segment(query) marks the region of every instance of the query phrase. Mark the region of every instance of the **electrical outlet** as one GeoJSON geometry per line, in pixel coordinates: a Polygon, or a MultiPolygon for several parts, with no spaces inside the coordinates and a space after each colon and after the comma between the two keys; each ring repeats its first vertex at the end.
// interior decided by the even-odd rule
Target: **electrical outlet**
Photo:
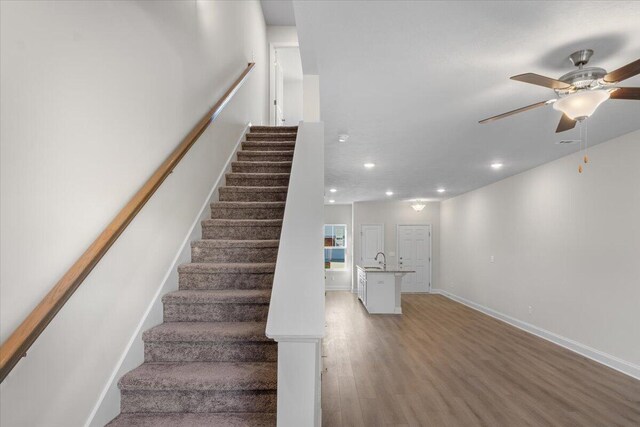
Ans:
{"type": "Polygon", "coordinates": [[[494,263],[494,255],[491,255],[490,258],[490,263],[494,263]]]}

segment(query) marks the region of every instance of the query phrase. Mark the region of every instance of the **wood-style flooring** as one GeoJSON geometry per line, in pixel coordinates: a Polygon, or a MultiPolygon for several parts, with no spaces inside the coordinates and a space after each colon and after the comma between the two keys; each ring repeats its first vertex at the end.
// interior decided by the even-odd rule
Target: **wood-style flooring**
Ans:
{"type": "Polygon", "coordinates": [[[327,334],[323,342],[322,421],[323,426],[588,426],[640,426],[640,382],[581,356],[439,295],[403,295],[403,315],[369,315],[354,295],[348,292],[328,292],[326,299],[327,334]]]}

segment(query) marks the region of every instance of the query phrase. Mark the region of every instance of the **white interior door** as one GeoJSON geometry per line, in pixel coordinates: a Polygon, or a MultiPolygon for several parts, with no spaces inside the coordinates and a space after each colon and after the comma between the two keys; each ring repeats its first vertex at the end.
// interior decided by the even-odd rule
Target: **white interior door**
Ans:
{"type": "Polygon", "coordinates": [[[378,266],[380,262],[375,260],[376,253],[384,251],[384,228],[383,224],[373,224],[369,225],[361,225],[361,241],[360,262],[362,266],[378,266]]]}
{"type": "Polygon", "coordinates": [[[275,96],[274,103],[275,125],[280,126],[283,124],[284,120],[283,99],[284,101],[284,80],[283,71],[281,65],[276,61],[275,68],[275,96]]]}
{"type": "Polygon", "coordinates": [[[428,292],[430,284],[430,225],[398,225],[397,235],[398,243],[398,265],[400,270],[411,270],[416,272],[403,275],[401,292],[428,292]]]}

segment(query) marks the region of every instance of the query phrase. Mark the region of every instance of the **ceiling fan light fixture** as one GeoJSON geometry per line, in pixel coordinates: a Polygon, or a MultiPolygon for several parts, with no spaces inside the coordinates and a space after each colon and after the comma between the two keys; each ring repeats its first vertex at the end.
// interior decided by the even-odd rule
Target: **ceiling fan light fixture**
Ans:
{"type": "Polygon", "coordinates": [[[596,110],[600,104],[609,99],[610,93],[606,90],[583,90],[571,94],[559,99],[553,103],[553,108],[564,113],[570,118],[574,120],[579,120],[591,116],[596,110]]]}

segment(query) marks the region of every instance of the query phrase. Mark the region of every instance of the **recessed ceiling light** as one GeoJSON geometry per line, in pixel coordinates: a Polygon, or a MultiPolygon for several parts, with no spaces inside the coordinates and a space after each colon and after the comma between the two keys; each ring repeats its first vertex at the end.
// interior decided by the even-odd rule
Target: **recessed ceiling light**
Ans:
{"type": "Polygon", "coordinates": [[[495,169],[497,170],[502,168],[503,167],[503,163],[497,162],[495,162],[491,164],[491,168],[495,169]]]}
{"type": "Polygon", "coordinates": [[[386,191],[385,195],[386,194],[388,196],[392,196],[394,193],[391,191],[386,191]]]}
{"type": "Polygon", "coordinates": [[[338,141],[342,143],[343,143],[347,141],[349,137],[349,135],[345,134],[341,134],[339,135],[338,136],[338,141]]]}
{"type": "Polygon", "coordinates": [[[335,200],[331,199],[330,201],[329,199],[329,203],[335,203],[335,200]]]}
{"type": "Polygon", "coordinates": [[[438,188],[437,191],[439,193],[444,193],[446,190],[443,188],[438,188]]]}
{"type": "Polygon", "coordinates": [[[375,165],[374,163],[365,163],[364,166],[366,168],[370,169],[376,166],[375,165]]]}
{"type": "Polygon", "coordinates": [[[337,189],[333,188],[332,187],[329,191],[332,193],[338,192],[337,191],[337,189]]]}

